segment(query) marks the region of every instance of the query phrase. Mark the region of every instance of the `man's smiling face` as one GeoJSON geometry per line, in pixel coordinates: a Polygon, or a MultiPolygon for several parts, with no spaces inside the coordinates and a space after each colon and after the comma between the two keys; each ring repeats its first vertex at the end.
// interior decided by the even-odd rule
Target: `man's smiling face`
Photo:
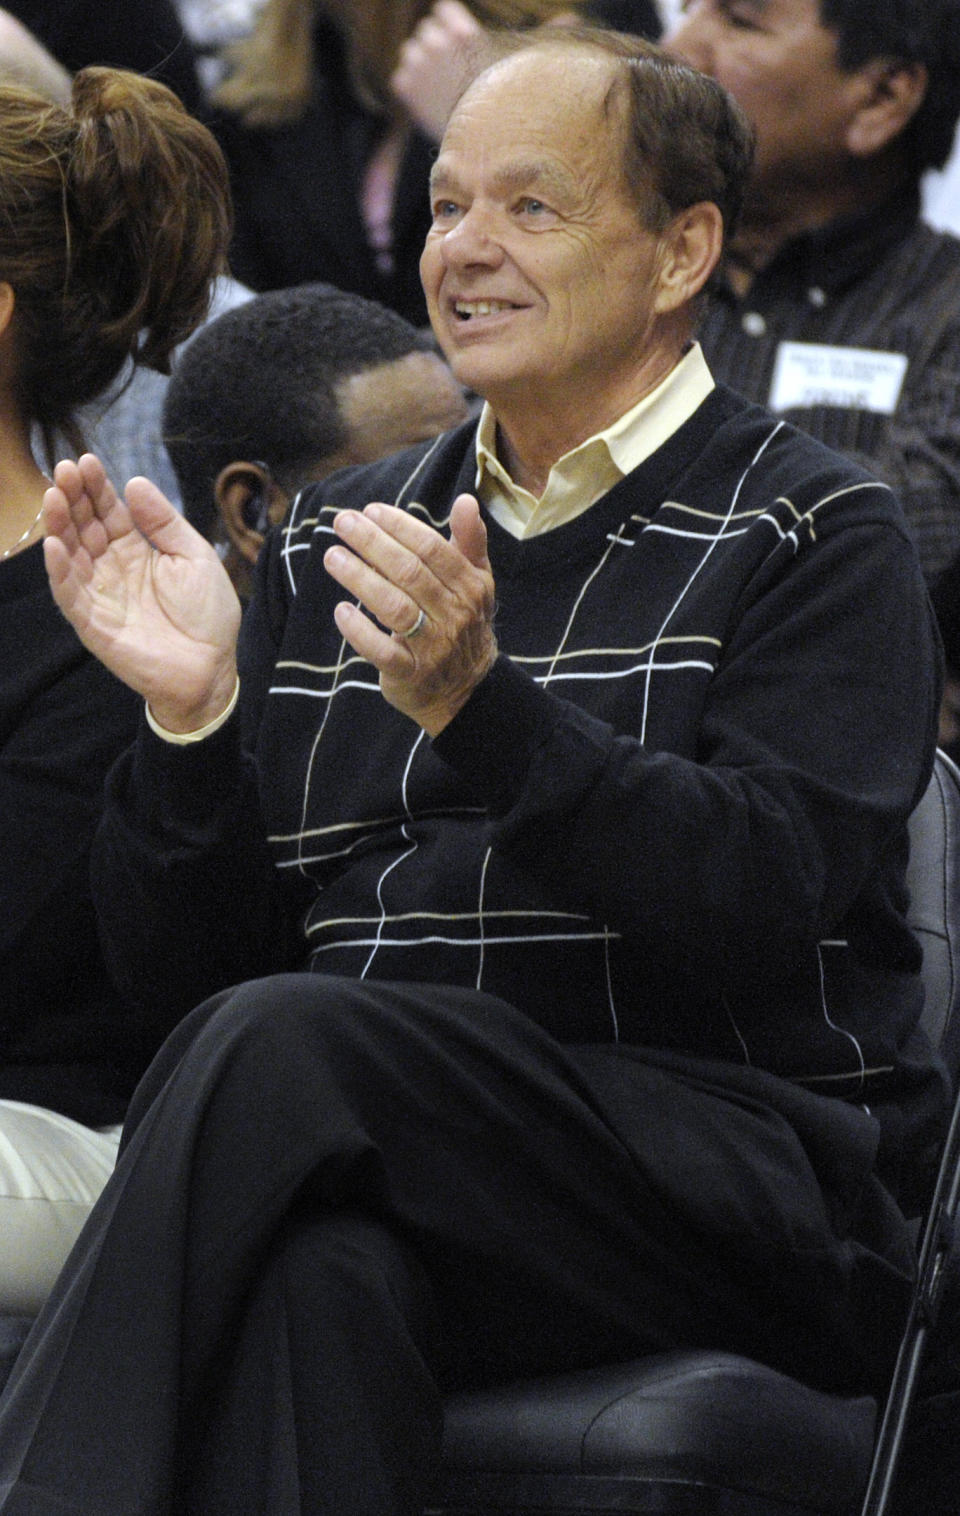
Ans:
{"type": "Polygon", "coordinates": [[[615,66],[608,57],[546,49],[518,53],[486,73],[468,90],[450,119],[431,178],[432,222],[420,266],[433,329],[458,379],[492,401],[528,401],[534,408],[572,403],[587,407],[595,395],[614,397],[629,386],[648,343],[658,284],[660,238],[642,226],[638,208],[628,197],[622,169],[621,129],[615,111],[603,110],[615,66]]]}

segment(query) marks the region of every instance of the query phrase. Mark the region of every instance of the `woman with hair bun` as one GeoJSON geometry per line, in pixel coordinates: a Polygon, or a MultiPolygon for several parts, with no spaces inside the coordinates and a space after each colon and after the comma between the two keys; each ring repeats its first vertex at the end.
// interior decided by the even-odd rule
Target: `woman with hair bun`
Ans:
{"type": "Polygon", "coordinates": [[[133,73],[92,67],[76,75],[67,107],[17,85],[0,86],[0,818],[0,1314],[36,1311],[113,1165],[121,1120],[131,1091],[167,1028],[152,1028],[120,1003],[99,958],[87,879],[88,855],[107,769],[136,729],[137,701],[82,646],[53,602],[42,558],[42,503],[57,437],[82,449],[76,411],[110,385],[130,359],[165,369],[171,352],[206,314],[212,279],[223,269],[231,224],[226,169],[215,140],[163,85],[133,73]],[[46,454],[39,462],[30,444],[39,436],[46,454]]]}

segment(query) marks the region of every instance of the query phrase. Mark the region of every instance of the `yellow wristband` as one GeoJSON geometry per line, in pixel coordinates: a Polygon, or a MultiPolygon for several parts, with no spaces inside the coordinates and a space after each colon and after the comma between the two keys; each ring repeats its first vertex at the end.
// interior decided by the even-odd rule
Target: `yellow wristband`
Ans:
{"type": "Polygon", "coordinates": [[[150,709],[149,704],[145,704],[145,713],[148,725],[159,738],[173,745],[189,745],[203,740],[217,731],[225,724],[235,709],[239,695],[240,683],[238,674],[230,701],[224,711],[211,721],[196,731],[185,733],[174,733],[167,730],[157,722],[150,709]]]}

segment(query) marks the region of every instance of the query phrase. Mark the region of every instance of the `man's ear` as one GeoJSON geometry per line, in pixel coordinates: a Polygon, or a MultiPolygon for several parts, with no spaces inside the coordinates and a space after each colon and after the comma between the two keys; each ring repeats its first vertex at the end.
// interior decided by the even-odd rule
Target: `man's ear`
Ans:
{"type": "Polygon", "coordinates": [[[283,519],[289,503],[287,496],[273,480],[265,466],[255,462],[237,461],[224,466],[213,485],[216,504],[229,541],[245,560],[252,564],[256,562],[268,527],[283,519]]]}
{"type": "Polygon", "coordinates": [[[847,130],[846,143],[851,155],[862,158],[871,157],[890,145],[904,130],[924,100],[928,85],[928,71],[922,63],[897,60],[873,59],[857,71],[856,79],[862,84],[862,102],[851,117],[847,130]]]}
{"type": "Polygon", "coordinates": [[[663,234],[662,259],[659,290],[655,302],[655,308],[660,315],[677,310],[692,301],[703,288],[720,258],[723,244],[723,220],[719,207],[711,201],[703,201],[686,208],[674,217],[663,234]]]}

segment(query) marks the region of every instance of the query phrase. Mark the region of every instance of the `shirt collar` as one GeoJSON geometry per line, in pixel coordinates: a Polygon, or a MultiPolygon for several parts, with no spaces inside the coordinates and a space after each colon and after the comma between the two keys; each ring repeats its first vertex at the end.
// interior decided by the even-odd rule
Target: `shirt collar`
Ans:
{"type": "MultiPolygon", "coordinates": [[[[826,225],[800,234],[781,247],[769,264],[758,273],[747,299],[755,298],[755,290],[768,281],[773,284],[783,281],[817,287],[830,295],[838,294],[862,280],[879,263],[886,252],[905,238],[920,218],[920,190],[912,186],[867,211],[838,218],[826,225]]],[[[726,287],[721,265],[719,284],[726,287]]]]}
{"type": "Polygon", "coordinates": [[[530,536],[572,520],[650,456],[693,414],[715,385],[699,344],[693,342],[673,370],[648,394],[611,425],[564,454],[551,468],[545,490],[539,499],[513,481],[497,455],[497,427],[495,414],[487,402],[483,405],[476,435],[476,484],[479,496],[495,518],[516,537],[530,536]]]}

